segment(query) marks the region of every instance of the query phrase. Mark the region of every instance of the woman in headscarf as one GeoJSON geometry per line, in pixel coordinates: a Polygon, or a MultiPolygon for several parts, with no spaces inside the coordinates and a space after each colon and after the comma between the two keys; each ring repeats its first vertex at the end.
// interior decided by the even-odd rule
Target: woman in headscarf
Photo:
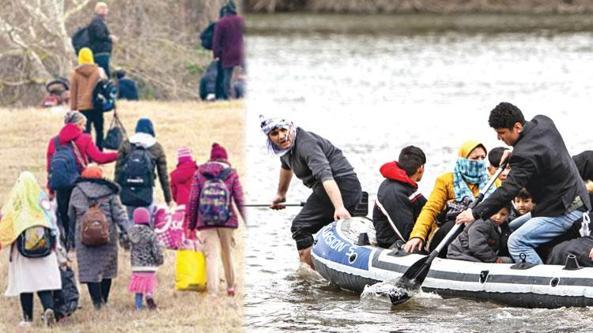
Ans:
{"type": "Polygon", "coordinates": [[[336,147],[328,140],[314,133],[305,130],[284,119],[268,118],[261,117],[261,128],[266,136],[266,143],[269,151],[280,158],[281,168],[278,189],[277,193],[270,207],[274,209],[283,209],[286,195],[293,173],[302,180],[305,186],[312,188],[313,192],[306,202],[300,213],[293,220],[291,229],[299,254],[300,260],[312,267],[311,250],[313,243],[313,235],[324,226],[338,219],[345,219],[351,216],[349,211],[354,209],[362,197],[361,185],[353,168],[340,149],[336,147]]]}
{"type": "Polygon", "coordinates": [[[87,119],[85,132],[90,134],[92,125],[95,129],[96,139],[95,141],[97,146],[102,151],[103,143],[103,127],[104,123],[103,110],[95,108],[93,102],[93,92],[98,82],[103,79],[107,79],[105,72],[98,66],[95,63],[92,51],[88,48],[82,48],[79,52],[78,61],[79,65],[73,69],[70,79],[71,85],[70,96],[70,108],[74,111],[80,111],[87,119]]]}
{"type": "Polygon", "coordinates": [[[232,258],[233,231],[238,228],[238,214],[244,219],[244,201],[242,189],[237,171],[230,166],[226,150],[218,144],[214,143],[211,150],[210,159],[207,163],[199,166],[198,170],[194,175],[190,193],[190,198],[186,208],[186,212],[189,230],[198,229],[204,241],[207,263],[208,289],[209,293],[218,293],[218,270],[219,246],[222,251],[222,258],[227,286],[227,295],[235,296],[235,277],[232,258]],[[226,190],[228,201],[224,205],[219,205],[208,199],[224,198],[226,190]],[[216,222],[209,219],[213,214],[208,212],[213,212],[217,216],[227,217],[216,222]],[[207,186],[209,182],[221,180],[224,184],[220,184],[213,186],[207,186]],[[213,198],[209,193],[203,194],[208,191],[213,193],[212,189],[218,190],[213,198]],[[233,201],[237,209],[233,209],[233,201]]]}
{"type": "Polygon", "coordinates": [[[82,173],[73,190],[69,205],[68,214],[71,221],[75,221],[76,228],[75,239],[79,278],[80,283],[86,283],[93,304],[96,309],[100,309],[108,300],[112,279],[116,277],[118,266],[118,239],[122,237],[126,239],[128,219],[124,208],[119,199],[119,186],[110,180],[104,179],[102,169],[96,165],[90,165],[82,173]],[[98,204],[109,225],[109,240],[105,245],[89,246],[82,243],[82,221],[84,215],[93,203],[98,204]],[[118,237],[118,234],[126,235],[118,237]]]}
{"type": "MultiPolygon", "coordinates": [[[[404,249],[408,252],[421,251],[428,240],[431,239],[431,249],[437,245],[444,236],[450,227],[449,225],[443,225],[440,230],[438,237],[434,234],[439,228],[437,225],[437,216],[447,208],[447,204],[451,202],[466,203],[472,202],[489,180],[485,160],[487,156],[487,151],[485,146],[480,142],[473,140],[468,140],[462,144],[458,152],[458,157],[453,171],[442,174],[436,180],[435,185],[412,230],[409,241],[404,245],[404,249]]],[[[489,193],[494,190],[492,187],[489,193]]]]}
{"type": "Polygon", "coordinates": [[[6,204],[2,207],[0,225],[0,248],[9,248],[8,284],[5,296],[19,296],[23,315],[21,326],[30,326],[33,319],[33,293],[37,292],[44,310],[43,319],[46,326],[51,326],[55,321],[53,294],[52,290],[61,290],[61,280],[55,248],[52,249],[49,255],[38,258],[28,258],[21,254],[16,245],[17,238],[26,230],[33,227],[44,227],[49,229],[56,240],[58,231],[50,208],[50,204],[45,193],[39,185],[33,174],[29,172],[22,172],[19,177],[9,196],[6,204]]]}
{"type": "MultiPolygon", "coordinates": [[[[154,208],[153,201],[153,194],[154,180],[158,177],[155,173],[155,167],[159,179],[165,200],[168,206],[172,204],[172,199],[167,169],[167,162],[165,152],[161,144],[157,141],[154,126],[151,120],[147,118],[140,118],[137,122],[134,135],[127,140],[123,142],[119,150],[115,170],[115,179],[122,188],[121,198],[124,205],[126,205],[128,213],[128,219],[131,221],[133,217],[133,211],[138,207],[147,207],[152,214],[154,208]],[[150,187],[150,191],[143,192],[142,196],[139,201],[145,202],[145,204],[132,203],[128,197],[128,193],[129,188],[126,182],[125,168],[130,159],[130,155],[138,150],[146,152],[151,161],[151,165],[147,165],[151,170],[152,184],[146,184],[150,187]]],[[[153,221],[149,224],[154,227],[153,221]]]]}

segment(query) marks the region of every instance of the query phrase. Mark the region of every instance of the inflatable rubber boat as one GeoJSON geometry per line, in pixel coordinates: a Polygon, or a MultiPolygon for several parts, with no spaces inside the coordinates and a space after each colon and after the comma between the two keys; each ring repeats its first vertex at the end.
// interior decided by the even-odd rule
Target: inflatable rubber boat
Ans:
{"type": "MultiPolygon", "coordinates": [[[[495,264],[436,258],[422,286],[422,291],[435,293],[444,297],[459,297],[491,301],[509,306],[554,308],[561,307],[580,307],[593,305],[593,268],[580,268],[567,264],[567,266],[553,265],[495,264]]],[[[343,289],[361,293],[365,286],[385,281],[395,281],[413,264],[424,255],[408,254],[401,250],[385,249],[366,244],[372,244],[375,237],[372,221],[363,217],[355,217],[350,219],[337,221],[321,229],[316,236],[312,251],[312,255],[315,268],[323,277],[343,289]]]]}

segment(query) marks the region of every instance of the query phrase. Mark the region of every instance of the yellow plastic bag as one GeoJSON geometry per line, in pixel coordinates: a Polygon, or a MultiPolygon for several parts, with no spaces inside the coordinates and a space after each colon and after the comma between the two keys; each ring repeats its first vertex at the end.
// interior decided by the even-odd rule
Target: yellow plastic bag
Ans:
{"type": "Polygon", "coordinates": [[[207,279],[205,258],[203,252],[191,250],[178,250],[176,253],[176,261],[175,288],[179,291],[202,291],[206,289],[207,279]]]}

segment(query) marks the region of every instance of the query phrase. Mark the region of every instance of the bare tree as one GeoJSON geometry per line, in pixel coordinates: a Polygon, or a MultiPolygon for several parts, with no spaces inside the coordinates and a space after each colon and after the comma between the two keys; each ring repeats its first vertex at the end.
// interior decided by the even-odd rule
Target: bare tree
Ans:
{"type": "MultiPolygon", "coordinates": [[[[228,0],[139,1],[135,0],[109,0],[110,12],[107,23],[111,32],[119,37],[119,42],[115,45],[111,61],[113,68],[124,68],[133,78],[137,79],[145,96],[157,98],[183,99],[196,98],[199,76],[211,57],[210,53],[198,47],[198,33],[211,22],[218,19],[218,10],[228,0]]],[[[86,0],[3,0],[3,9],[0,13],[0,105],[31,105],[39,102],[44,92],[44,84],[54,77],[67,77],[76,63],[76,59],[71,43],[71,35],[80,27],[90,23],[96,1],[86,0]]]]}

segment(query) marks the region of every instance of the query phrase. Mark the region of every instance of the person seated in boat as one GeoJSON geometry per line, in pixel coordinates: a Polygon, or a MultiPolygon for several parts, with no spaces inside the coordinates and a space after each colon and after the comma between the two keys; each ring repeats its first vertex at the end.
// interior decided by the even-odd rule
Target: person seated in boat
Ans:
{"type": "Polygon", "coordinates": [[[576,165],[579,173],[581,177],[585,182],[586,188],[589,194],[590,200],[593,203],[593,151],[587,150],[572,157],[572,158],[576,165]]]}
{"type": "MultiPolygon", "coordinates": [[[[464,208],[455,210],[460,213],[478,195],[481,188],[485,187],[489,179],[485,162],[487,151],[485,146],[478,141],[468,140],[462,144],[458,152],[458,158],[453,171],[442,174],[436,180],[435,185],[410,234],[410,238],[403,247],[407,253],[423,251],[427,241],[431,239],[429,250],[437,246],[440,241],[454,224],[454,217],[449,213],[449,221],[442,220],[437,225],[437,216],[449,207],[458,206],[454,203],[464,203],[464,208]]],[[[446,249],[441,254],[445,255],[446,249]]]]}
{"type": "Polygon", "coordinates": [[[490,112],[489,125],[496,131],[498,139],[513,147],[512,155],[508,151],[502,159],[509,159],[511,169],[506,181],[481,203],[472,209],[468,209],[457,216],[455,222],[469,224],[478,219],[488,219],[515,197],[523,187],[531,194],[536,205],[531,212],[532,217],[509,236],[508,246],[511,256],[517,262],[521,262],[520,255],[524,253],[526,262],[532,264],[543,264],[542,260],[536,251],[537,247],[553,240],[570,229],[576,221],[583,218],[583,213],[591,209],[591,204],[585,186],[557,128],[549,117],[542,115],[535,116],[532,120],[526,121],[521,110],[512,104],[504,102],[499,104],[490,112]]]}
{"type": "Polygon", "coordinates": [[[418,183],[422,178],[426,161],[426,156],[420,148],[413,146],[408,146],[402,149],[397,160],[383,164],[380,169],[381,174],[385,179],[379,187],[376,201],[373,211],[373,223],[375,228],[378,245],[384,248],[390,248],[397,240],[407,241],[416,220],[422,208],[426,202],[426,198],[418,191],[418,183]]]}
{"type": "Polygon", "coordinates": [[[299,214],[293,219],[291,228],[292,236],[295,241],[300,260],[312,267],[311,250],[314,240],[313,235],[324,226],[336,220],[351,218],[350,211],[354,209],[362,197],[361,185],[353,168],[340,149],[336,147],[328,140],[312,132],[307,131],[297,126],[292,122],[284,119],[270,118],[265,119],[260,115],[260,126],[267,138],[267,146],[269,151],[280,158],[281,165],[278,189],[276,195],[273,199],[270,208],[275,209],[283,209],[286,196],[293,174],[302,181],[304,185],[312,189],[313,193],[309,197],[299,214]]]}
{"type": "Polygon", "coordinates": [[[514,207],[511,213],[511,221],[509,224],[511,230],[516,230],[527,221],[532,218],[530,212],[534,209],[535,204],[531,195],[525,188],[522,188],[513,200],[513,205],[514,207]]]}
{"type": "MultiPolygon", "coordinates": [[[[510,149],[503,147],[495,147],[488,152],[488,163],[489,161],[488,172],[491,177],[500,166],[500,162],[504,152],[510,149]]],[[[497,180],[497,186],[499,186],[502,181],[506,180],[507,176],[510,171],[510,166],[507,165],[505,169],[499,176],[497,180]]]]}
{"type": "Polygon", "coordinates": [[[500,252],[503,245],[506,240],[503,234],[503,225],[507,223],[511,208],[510,201],[509,204],[501,209],[487,220],[478,220],[466,227],[448,247],[447,258],[477,262],[498,263],[511,263],[512,259],[507,256],[503,256],[500,252]]]}

